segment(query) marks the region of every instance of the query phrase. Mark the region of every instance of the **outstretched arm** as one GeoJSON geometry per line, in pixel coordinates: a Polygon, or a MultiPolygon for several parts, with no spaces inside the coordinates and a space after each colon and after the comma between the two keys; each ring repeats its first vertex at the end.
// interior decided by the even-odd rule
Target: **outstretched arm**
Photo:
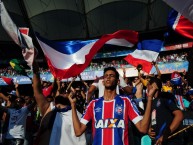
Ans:
{"type": "Polygon", "coordinates": [[[16,83],[15,84],[16,95],[19,97],[21,97],[20,95],[19,88],[18,90],[19,85],[20,84],[16,83]]]}
{"type": "Polygon", "coordinates": [[[0,92],[0,98],[1,98],[6,101],[9,101],[9,98],[4,95],[4,94],[0,92]]]}
{"type": "Polygon", "coordinates": [[[77,77],[73,77],[72,81],[71,81],[66,90],[67,91],[69,91],[71,89],[74,91],[72,87],[71,87],[73,82],[75,81],[77,77]]]}
{"type": "Polygon", "coordinates": [[[33,89],[35,98],[38,106],[39,106],[41,114],[42,114],[43,117],[49,110],[48,111],[50,103],[48,102],[42,92],[41,82],[40,77],[39,70],[39,66],[38,66],[37,62],[34,61],[33,66],[33,89]]]}
{"type": "Polygon", "coordinates": [[[80,80],[86,87],[88,91],[89,87],[87,83],[83,80],[82,79],[80,74],[79,76],[80,80]]]}
{"type": "Polygon", "coordinates": [[[135,124],[138,130],[142,133],[147,133],[149,128],[150,118],[151,113],[151,109],[153,97],[157,91],[158,88],[156,84],[154,83],[153,82],[151,90],[148,92],[147,96],[148,96],[146,109],[142,120],[141,120],[136,124],[135,124]]]}
{"type": "Polygon", "coordinates": [[[161,73],[156,62],[152,62],[152,63],[155,67],[157,72],[157,76],[158,74],[157,78],[161,79],[161,73]]]}
{"type": "Polygon", "coordinates": [[[96,86],[92,85],[89,87],[89,89],[87,93],[87,97],[85,98],[87,98],[86,102],[89,103],[91,101],[92,97],[92,95],[93,95],[95,90],[97,89],[96,86]]]}

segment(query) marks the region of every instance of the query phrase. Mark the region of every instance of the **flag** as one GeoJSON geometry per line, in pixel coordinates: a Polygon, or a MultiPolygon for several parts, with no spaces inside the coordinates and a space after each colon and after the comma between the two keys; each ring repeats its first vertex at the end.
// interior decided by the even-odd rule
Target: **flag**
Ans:
{"type": "Polygon", "coordinates": [[[20,61],[16,59],[12,59],[10,62],[11,67],[19,74],[24,75],[22,76],[27,76],[28,78],[27,71],[26,73],[25,68],[23,65],[22,66],[20,61]]]}
{"type": "Polygon", "coordinates": [[[112,34],[109,34],[102,36],[99,40],[77,41],[55,42],[48,40],[45,39],[40,36],[37,35],[37,39],[42,49],[47,60],[47,62],[51,72],[55,78],[58,77],[62,79],[63,78],[68,78],[79,75],[90,63],[92,59],[99,49],[103,47],[104,44],[109,44],[122,46],[131,47],[135,45],[133,44],[136,44],[138,40],[138,33],[134,31],[128,30],[120,30],[112,34]]]}
{"type": "Polygon", "coordinates": [[[168,26],[172,28],[175,31],[181,35],[191,39],[193,39],[193,22],[192,22],[183,16],[178,12],[174,10],[172,10],[169,15],[168,18],[168,26]]]}
{"type": "Polygon", "coordinates": [[[185,108],[182,95],[179,95],[175,94],[175,97],[177,102],[177,106],[182,110],[186,109],[185,108]]]}
{"type": "Polygon", "coordinates": [[[6,9],[3,3],[4,2],[0,2],[1,10],[1,22],[3,27],[7,33],[13,40],[14,42],[22,48],[22,54],[29,67],[32,68],[32,65],[34,57],[34,51],[38,52],[37,51],[34,47],[33,44],[31,37],[28,36],[29,29],[27,28],[18,28],[14,22],[13,22],[6,9]]]}
{"type": "Polygon", "coordinates": [[[173,8],[180,13],[181,13],[181,15],[193,22],[193,4],[192,0],[162,0],[165,2],[171,7],[173,8]]]}
{"type": "Polygon", "coordinates": [[[13,80],[13,79],[8,77],[2,76],[1,75],[2,80],[8,85],[14,85],[13,80]]]}
{"type": "Polygon", "coordinates": [[[142,70],[147,73],[149,74],[153,66],[152,63],[152,61],[156,61],[156,60],[158,56],[160,51],[163,44],[164,43],[160,40],[152,39],[154,40],[145,40],[141,42],[138,43],[137,48],[134,52],[130,53],[129,55],[124,58],[128,63],[136,67],[139,65],[142,65],[142,70]]]}
{"type": "Polygon", "coordinates": [[[181,74],[180,76],[179,72],[175,71],[171,74],[171,83],[174,85],[178,86],[182,84],[181,74]]]}

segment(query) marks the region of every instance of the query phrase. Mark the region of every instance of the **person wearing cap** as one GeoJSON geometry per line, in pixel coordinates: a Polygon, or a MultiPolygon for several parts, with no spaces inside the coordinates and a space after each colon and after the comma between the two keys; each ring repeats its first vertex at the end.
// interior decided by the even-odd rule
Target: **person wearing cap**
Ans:
{"type": "Polygon", "coordinates": [[[10,91],[12,92],[8,93],[8,99],[1,93],[0,92],[0,97],[2,97],[2,98],[10,101],[10,105],[7,109],[7,107],[0,106],[0,110],[4,111],[7,115],[5,116],[9,117],[7,119],[7,127],[4,138],[5,138],[4,145],[23,145],[25,137],[25,135],[26,119],[28,114],[35,104],[35,102],[27,106],[23,107],[25,101],[23,98],[16,96],[16,91],[10,91]]]}

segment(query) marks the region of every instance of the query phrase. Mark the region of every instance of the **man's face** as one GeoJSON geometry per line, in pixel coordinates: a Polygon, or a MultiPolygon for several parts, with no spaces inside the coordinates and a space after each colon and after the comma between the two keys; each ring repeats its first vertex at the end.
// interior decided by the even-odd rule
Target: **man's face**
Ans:
{"type": "Polygon", "coordinates": [[[25,101],[26,104],[30,104],[31,100],[32,99],[28,96],[26,96],[24,97],[25,101]]]}
{"type": "Polygon", "coordinates": [[[23,107],[24,102],[23,101],[21,98],[17,98],[16,101],[17,108],[18,106],[19,108],[23,107]]]}
{"type": "Polygon", "coordinates": [[[166,86],[171,86],[171,85],[170,81],[167,81],[166,84],[166,86]]]}
{"type": "Polygon", "coordinates": [[[118,83],[118,78],[117,80],[116,75],[114,71],[110,70],[109,70],[105,72],[104,77],[103,83],[106,89],[115,89],[118,83]]]}

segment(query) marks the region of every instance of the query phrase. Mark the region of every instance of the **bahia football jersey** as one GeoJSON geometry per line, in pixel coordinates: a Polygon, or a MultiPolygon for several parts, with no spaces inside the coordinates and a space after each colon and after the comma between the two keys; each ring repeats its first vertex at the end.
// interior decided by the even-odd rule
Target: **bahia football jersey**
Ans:
{"type": "Polygon", "coordinates": [[[123,96],[117,95],[114,99],[114,100],[109,101],[105,101],[103,97],[100,98],[95,100],[91,101],[86,110],[80,122],[86,125],[89,121],[92,121],[92,125],[93,137],[94,141],[93,144],[96,145],[129,145],[128,136],[128,128],[129,119],[135,124],[141,120],[143,118],[139,114],[137,107],[133,104],[128,96],[123,96]]]}

